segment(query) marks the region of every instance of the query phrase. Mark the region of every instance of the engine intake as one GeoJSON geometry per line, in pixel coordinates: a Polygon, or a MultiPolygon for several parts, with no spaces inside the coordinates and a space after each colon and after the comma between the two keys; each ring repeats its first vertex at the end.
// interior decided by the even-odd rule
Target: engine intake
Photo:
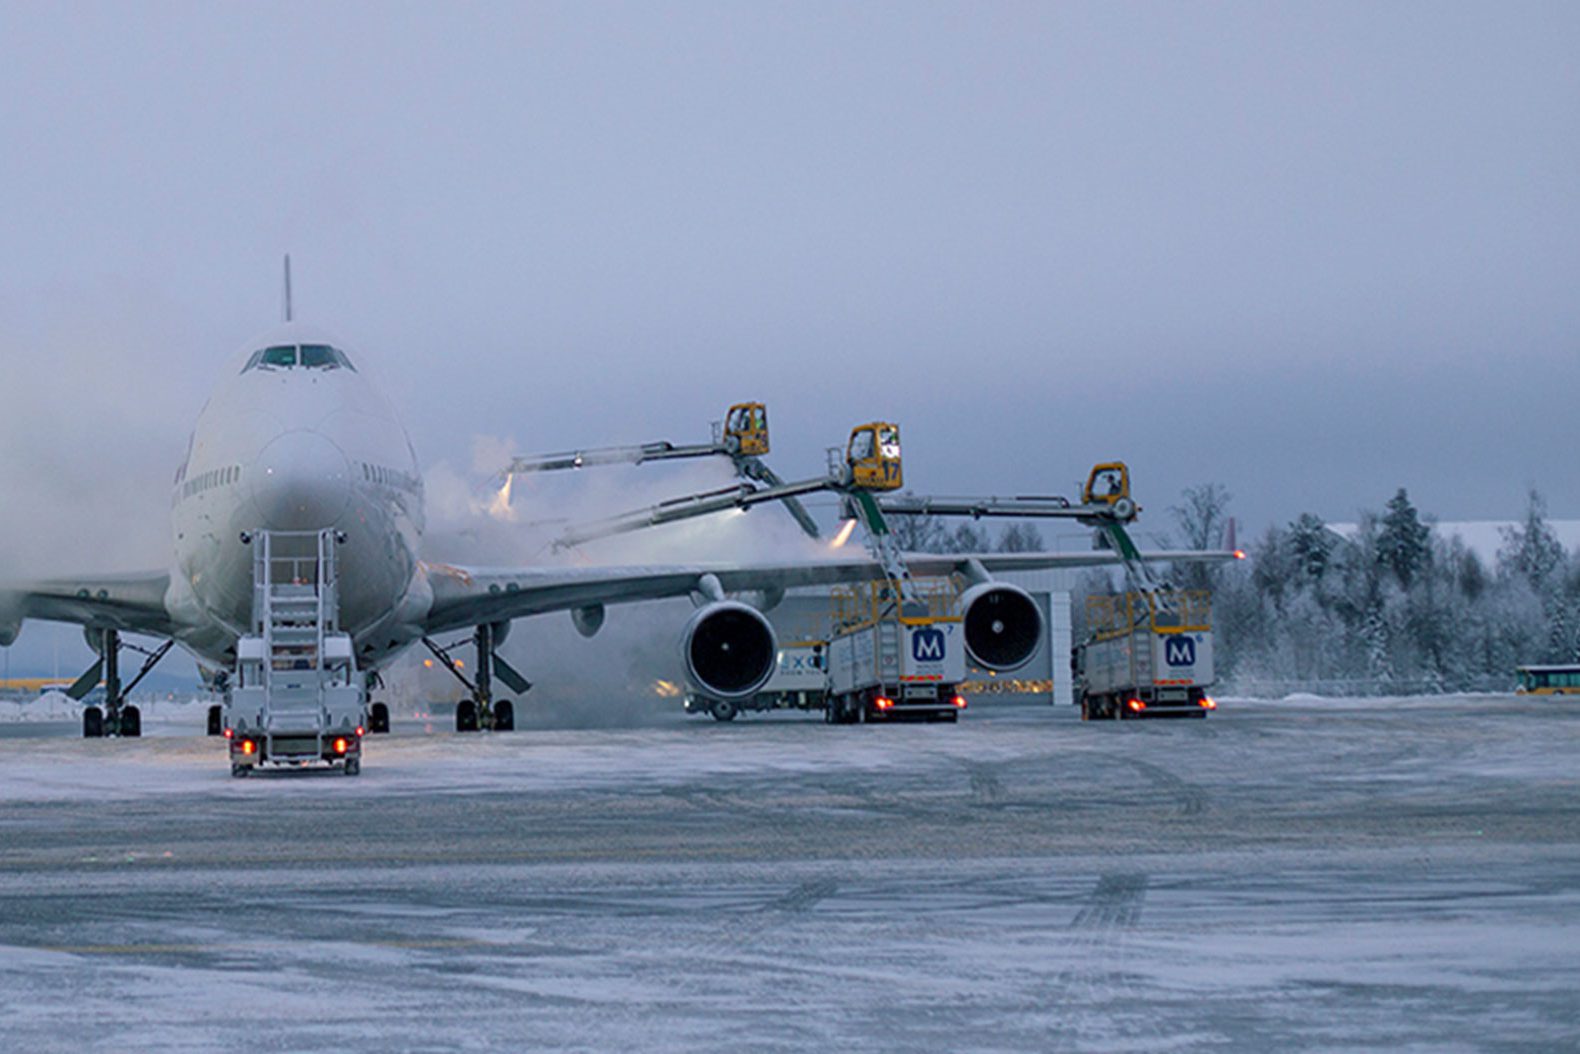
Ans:
{"type": "Polygon", "coordinates": [[[1043,617],[1036,603],[1026,591],[1009,583],[987,582],[969,589],[961,598],[963,629],[967,651],[975,665],[992,671],[1003,671],[1020,667],[1032,657],[1043,634],[1043,617]]]}
{"type": "Polygon", "coordinates": [[[726,700],[742,699],[754,694],[767,682],[776,665],[777,642],[772,627],[761,613],[745,604],[734,601],[719,601],[699,609],[687,623],[681,642],[688,676],[696,687],[711,697],[726,700]]]}

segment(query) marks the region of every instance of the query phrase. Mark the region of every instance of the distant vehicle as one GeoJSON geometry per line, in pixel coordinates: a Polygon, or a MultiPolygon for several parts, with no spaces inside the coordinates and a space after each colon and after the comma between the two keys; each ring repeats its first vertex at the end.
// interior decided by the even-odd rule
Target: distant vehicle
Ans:
{"type": "Polygon", "coordinates": [[[1547,665],[1524,665],[1516,668],[1517,680],[1516,694],[1551,695],[1580,694],[1580,664],[1551,664],[1547,665]]]}
{"type": "Polygon", "coordinates": [[[745,699],[735,701],[712,698],[696,690],[686,693],[685,707],[686,713],[709,713],[718,721],[731,721],[741,711],[767,711],[779,709],[822,710],[825,701],[826,677],[824,656],[827,645],[824,641],[798,641],[783,643],[778,652],[776,669],[758,693],[745,699]]]}

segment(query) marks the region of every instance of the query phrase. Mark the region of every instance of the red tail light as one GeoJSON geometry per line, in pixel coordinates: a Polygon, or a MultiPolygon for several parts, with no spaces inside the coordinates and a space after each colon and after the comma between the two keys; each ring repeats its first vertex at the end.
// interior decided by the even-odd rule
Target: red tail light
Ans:
{"type": "Polygon", "coordinates": [[[892,700],[886,697],[879,696],[875,701],[876,708],[882,711],[886,711],[892,708],[894,704],[892,700]]]}
{"type": "Polygon", "coordinates": [[[355,735],[360,738],[365,735],[365,730],[363,726],[358,726],[355,730],[355,735]]]}
{"type": "Polygon", "coordinates": [[[1134,712],[1140,712],[1146,710],[1146,704],[1142,701],[1138,699],[1130,699],[1127,704],[1130,710],[1134,712]]]}
{"type": "Polygon", "coordinates": [[[233,728],[225,728],[223,731],[224,738],[228,739],[232,739],[235,735],[233,728]]]}
{"type": "Polygon", "coordinates": [[[242,753],[246,755],[251,755],[255,752],[256,748],[255,742],[249,739],[244,739],[241,744],[242,753]]]}
{"type": "Polygon", "coordinates": [[[338,737],[333,742],[333,748],[336,753],[340,754],[344,754],[347,750],[348,743],[347,739],[343,737],[338,737]]]}
{"type": "Polygon", "coordinates": [[[1209,697],[1205,697],[1199,701],[1201,707],[1208,710],[1215,710],[1217,706],[1216,701],[1209,697]]]}
{"type": "Polygon", "coordinates": [[[956,695],[953,697],[952,704],[958,709],[966,709],[968,704],[965,697],[961,695],[956,695]]]}

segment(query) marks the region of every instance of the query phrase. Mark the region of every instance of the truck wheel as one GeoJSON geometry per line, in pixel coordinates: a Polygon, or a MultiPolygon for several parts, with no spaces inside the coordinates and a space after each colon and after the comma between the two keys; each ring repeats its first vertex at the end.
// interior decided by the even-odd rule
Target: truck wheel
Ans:
{"type": "Polygon", "coordinates": [[[356,758],[347,758],[344,764],[344,774],[349,777],[354,777],[359,775],[360,771],[360,761],[356,758]]]}
{"type": "Polygon", "coordinates": [[[122,710],[120,722],[120,737],[140,737],[141,731],[140,709],[135,706],[126,706],[122,710]]]}
{"type": "Polygon", "coordinates": [[[207,735],[212,736],[220,736],[223,731],[223,711],[221,705],[210,705],[207,712],[207,735]]]}
{"type": "Polygon", "coordinates": [[[98,738],[104,736],[103,713],[97,706],[91,706],[84,709],[83,714],[83,734],[85,738],[98,738]]]}
{"type": "Polygon", "coordinates": [[[233,764],[231,767],[231,774],[233,778],[244,778],[250,773],[250,767],[239,764],[233,764]]]}
{"type": "Polygon", "coordinates": [[[497,701],[494,707],[494,731],[499,732],[514,731],[514,709],[512,701],[508,699],[497,701]]]}
{"type": "Polygon", "coordinates": [[[738,713],[738,708],[733,702],[722,700],[715,700],[710,709],[711,714],[717,721],[724,722],[732,721],[738,713]]]}

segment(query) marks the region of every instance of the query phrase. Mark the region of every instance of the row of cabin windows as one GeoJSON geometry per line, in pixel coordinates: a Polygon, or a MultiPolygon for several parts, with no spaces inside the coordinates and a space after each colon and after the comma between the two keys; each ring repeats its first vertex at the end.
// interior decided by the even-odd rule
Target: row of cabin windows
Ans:
{"type": "Polygon", "coordinates": [[[292,368],[296,367],[326,369],[345,368],[357,372],[344,352],[329,345],[319,344],[303,344],[299,345],[279,345],[260,349],[252,354],[243,368],[243,373],[259,367],[278,368],[292,368]]]}
{"type": "Polygon", "coordinates": [[[361,462],[361,469],[365,480],[373,483],[397,487],[411,491],[421,490],[420,480],[409,474],[393,469],[361,462]]]}
{"type": "Polygon", "coordinates": [[[181,497],[185,499],[218,486],[229,485],[239,480],[241,473],[241,466],[230,466],[205,472],[185,482],[181,489],[181,497]]]}

